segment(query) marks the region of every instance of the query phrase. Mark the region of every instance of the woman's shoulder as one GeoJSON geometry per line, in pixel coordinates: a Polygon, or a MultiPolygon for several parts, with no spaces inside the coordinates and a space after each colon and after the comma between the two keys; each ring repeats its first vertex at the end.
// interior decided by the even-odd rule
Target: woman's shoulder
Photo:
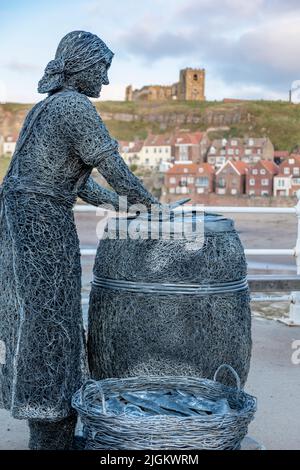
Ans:
{"type": "Polygon", "coordinates": [[[81,107],[93,109],[93,105],[86,95],[83,94],[76,91],[66,89],[62,91],[58,92],[53,95],[51,95],[48,99],[52,100],[52,105],[61,106],[61,107],[66,106],[77,109],[81,107]]]}
{"type": "Polygon", "coordinates": [[[101,119],[94,106],[88,98],[88,97],[78,92],[69,90],[63,90],[65,91],[58,92],[48,98],[51,102],[48,110],[53,116],[57,120],[61,122],[66,122],[70,125],[81,126],[85,126],[87,122],[101,119]]]}

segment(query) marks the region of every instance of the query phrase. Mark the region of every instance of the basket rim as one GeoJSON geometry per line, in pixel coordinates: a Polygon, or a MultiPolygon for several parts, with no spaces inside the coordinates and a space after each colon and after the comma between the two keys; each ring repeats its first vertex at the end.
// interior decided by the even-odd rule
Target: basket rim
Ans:
{"type": "MultiPolygon", "coordinates": [[[[103,420],[130,421],[148,421],[163,420],[167,422],[208,422],[237,419],[244,419],[250,414],[254,414],[257,408],[257,398],[240,389],[226,385],[214,380],[192,376],[163,376],[151,375],[149,376],[141,375],[139,376],[120,378],[108,378],[97,380],[89,380],[85,382],[80,389],[76,391],[72,398],[72,405],[79,413],[87,417],[92,416],[100,418],[103,420]],[[230,413],[221,414],[215,413],[211,415],[176,416],[160,414],[151,416],[134,416],[124,413],[117,414],[92,411],[87,409],[82,400],[82,392],[88,385],[94,387],[93,392],[97,389],[99,384],[103,391],[108,391],[109,386],[114,385],[118,390],[126,389],[126,384],[136,385],[136,390],[141,391],[141,385],[147,386],[150,390],[152,385],[161,385],[165,389],[174,389],[175,384],[171,385],[175,379],[177,383],[176,388],[188,389],[191,385],[195,386],[199,385],[209,388],[216,388],[220,393],[220,398],[225,398],[224,394],[237,394],[245,401],[244,406],[240,409],[232,409],[230,413]]],[[[84,400],[89,400],[88,393],[87,393],[84,400]]],[[[132,387],[130,391],[135,390],[132,387]]]]}

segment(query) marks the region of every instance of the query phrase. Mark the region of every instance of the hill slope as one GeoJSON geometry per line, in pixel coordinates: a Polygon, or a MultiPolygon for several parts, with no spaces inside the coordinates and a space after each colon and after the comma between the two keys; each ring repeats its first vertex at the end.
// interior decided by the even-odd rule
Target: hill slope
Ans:
{"type": "MultiPolygon", "coordinates": [[[[291,104],[287,102],[263,101],[247,101],[231,103],[215,102],[167,102],[143,103],[116,101],[97,101],[96,106],[112,135],[118,139],[129,140],[136,138],[145,138],[148,132],[161,133],[173,130],[177,127],[193,130],[200,129],[215,128],[216,130],[210,133],[211,137],[250,135],[254,137],[263,136],[269,136],[276,149],[283,149],[292,150],[296,145],[300,145],[300,105],[291,104]],[[219,129],[221,127],[228,129],[219,129]]],[[[18,134],[25,115],[32,105],[10,103],[0,105],[0,135],[18,134]]]]}

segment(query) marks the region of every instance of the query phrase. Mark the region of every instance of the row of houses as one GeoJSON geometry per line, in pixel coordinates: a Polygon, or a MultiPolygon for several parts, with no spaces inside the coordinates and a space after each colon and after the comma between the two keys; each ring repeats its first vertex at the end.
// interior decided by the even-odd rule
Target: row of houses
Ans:
{"type": "Polygon", "coordinates": [[[199,163],[205,161],[206,156],[210,143],[207,133],[198,131],[199,132],[179,132],[169,135],[155,135],[151,134],[143,141],[139,140],[134,142],[123,141],[119,141],[120,153],[127,164],[135,164],[152,169],[158,169],[163,172],[168,170],[174,161],[187,161],[199,163]]]}
{"type": "Polygon", "coordinates": [[[300,188],[300,155],[296,154],[291,154],[288,159],[283,160],[278,166],[274,161],[268,160],[261,160],[250,165],[242,161],[236,161],[228,160],[219,168],[215,170],[214,166],[207,162],[201,163],[186,163],[184,164],[176,163],[165,173],[164,182],[164,194],[170,196],[176,194],[196,195],[203,194],[215,193],[219,195],[228,195],[271,196],[294,196],[300,188]]]}
{"type": "MultiPolygon", "coordinates": [[[[129,164],[135,164],[154,169],[160,169],[160,171],[167,171],[173,163],[178,162],[202,163],[206,162],[213,166],[216,170],[222,167],[228,161],[241,161],[247,164],[254,164],[261,160],[268,160],[273,161],[275,156],[274,146],[268,137],[256,138],[247,137],[243,138],[215,139],[211,141],[208,136],[207,132],[199,132],[176,132],[171,135],[150,135],[143,141],[128,142],[124,141],[120,141],[120,152],[125,161],[129,164]]],[[[286,152],[281,152],[282,156],[286,152]]],[[[278,157],[280,162],[282,157],[278,157]]]]}
{"type": "MultiPolygon", "coordinates": [[[[300,187],[300,154],[290,154],[286,151],[275,151],[269,137],[255,138],[248,137],[210,140],[207,133],[198,131],[194,132],[177,131],[173,134],[150,135],[143,141],[138,140],[133,142],[119,141],[120,153],[127,163],[159,170],[165,173],[165,189],[168,194],[200,194],[214,192],[220,195],[235,195],[246,194],[252,196],[276,195],[288,196],[293,195],[300,187]]],[[[12,155],[16,145],[16,138],[10,135],[4,138],[0,136],[0,154],[12,155]]]]}

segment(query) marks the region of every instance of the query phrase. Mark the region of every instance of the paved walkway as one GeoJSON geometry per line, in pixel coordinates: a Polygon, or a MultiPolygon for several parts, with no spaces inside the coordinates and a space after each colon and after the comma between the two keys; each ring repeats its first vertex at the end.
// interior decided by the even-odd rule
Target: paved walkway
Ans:
{"type": "MultiPolygon", "coordinates": [[[[246,387],[247,391],[258,397],[258,409],[255,420],[250,426],[250,435],[263,444],[268,449],[300,449],[300,365],[293,365],[291,361],[292,349],[291,345],[294,340],[300,340],[300,327],[290,328],[271,320],[253,318],[253,353],[250,373],[246,387]]],[[[0,410],[0,449],[27,449],[28,433],[25,421],[13,420],[6,411],[0,410]]]]}

